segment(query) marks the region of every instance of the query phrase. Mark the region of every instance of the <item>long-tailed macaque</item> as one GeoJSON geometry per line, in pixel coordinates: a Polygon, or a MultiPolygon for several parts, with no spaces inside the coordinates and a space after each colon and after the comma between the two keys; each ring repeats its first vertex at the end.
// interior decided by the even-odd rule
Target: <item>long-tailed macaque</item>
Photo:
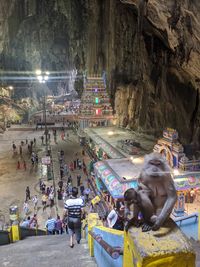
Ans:
{"type": "Polygon", "coordinates": [[[124,194],[125,206],[125,216],[126,218],[131,204],[135,205],[134,206],[134,212],[133,217],[126,225],[126,231],[132,225],[137,225],[142,224],[142,230],[145,231],[154,230],[158,230],[163,224],[170,215],[171,212],[177,199],[177,195],[173,180],[170,173],[170,169],[166,161],[161,154],[157,153],[152,153],[145,156],[144,164],[138,180],[138,188],[136,189],[131,188],[127,190],[124,194]],[[140,211],[142,214],[143,220],[141,221],[138,220],[138,215],[140,211]]]}

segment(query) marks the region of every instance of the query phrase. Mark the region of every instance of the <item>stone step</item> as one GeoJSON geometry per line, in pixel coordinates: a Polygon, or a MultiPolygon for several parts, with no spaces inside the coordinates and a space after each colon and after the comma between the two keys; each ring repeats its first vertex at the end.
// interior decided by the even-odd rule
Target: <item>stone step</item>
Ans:
{"type": "Polygon", "coordinates": [[[29,237],[21,241],[8,245],[0,247],[0,266],[13,267],[34,267],[38,266],[43,267],[57,267],[55,266],[64,267],[97,267],[94,259],[89,256],[89,252],[86,240],[81,240],[81,244],[75,244],[74,248],[69,248],[69,239],[68,235],[64,234],[63,235],[47,236],[29,237]]]}

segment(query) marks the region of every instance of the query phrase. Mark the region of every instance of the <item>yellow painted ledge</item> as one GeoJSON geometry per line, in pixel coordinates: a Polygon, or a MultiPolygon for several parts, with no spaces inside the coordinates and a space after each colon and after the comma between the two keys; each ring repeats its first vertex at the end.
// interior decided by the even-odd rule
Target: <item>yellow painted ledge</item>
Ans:
{"type": "Polygon", "coordinates": [[[20,231],[18,223],[17,225],[12,225],[11,230],[12,228],[11,233],[12,237],[12,241],[15,242],[20,240],[20,231]]]}
{"type": "Polygon", "coordinates": [[[195,253],[190,242],[187,237],[183,234],[172,220],[169,220],[160,230],[156,231],[142,232],[141,228],[131,228],[129,233],[125,234],[124,243],[124,267],[161,267],[195,267],[195,253]]]}
{"type": "MultiPolygon", "coordinates": [[[[101,220],[100,221],[98,213],[91,213],[89,214],[88,215],[88,232],[91,231],[94,226],[101,226],[103,224],[101,220]]],[[[94,242],[93,238],[89,235],[88,236],[88,244],[90,256],[93,257],[94,255],[94,242]]]]}
{"type": "Polygon", "coordinates": [[[121,231],[114,229],[102,226],[99,226],[95,227],[105,232],[120,236],[123,236],[124,235],[124,231],[121,231]]]}

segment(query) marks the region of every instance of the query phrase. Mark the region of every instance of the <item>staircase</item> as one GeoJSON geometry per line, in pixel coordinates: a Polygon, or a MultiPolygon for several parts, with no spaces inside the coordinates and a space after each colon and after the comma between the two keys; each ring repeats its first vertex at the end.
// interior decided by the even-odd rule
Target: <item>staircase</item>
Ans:
{"type": "Polygon", "coordinates": [[[69,239],[68,235],[64,234],[62,235],[29,237],[19,242],[4,246],[0,246],[0,266],[2,267],[6,266],[7,267],[97,267],[94,259],[89,256],[89,252],[86,240],[85,239],[81,240],[81,244],[75,244],[73,249],[69,247],[69,239]]]}

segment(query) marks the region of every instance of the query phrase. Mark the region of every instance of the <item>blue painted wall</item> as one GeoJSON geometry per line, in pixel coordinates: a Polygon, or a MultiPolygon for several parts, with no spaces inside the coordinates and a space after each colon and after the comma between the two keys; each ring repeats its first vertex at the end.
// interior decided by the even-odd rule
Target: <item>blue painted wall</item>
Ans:
{"type": "MultiPolygon", "coordinates": [[[[97,263],[98,267],[122,267],[123,265],[123,256],[121,256],[117,259],[113,259],[95,240],[94,243],[94,256],[97,263]]],[[[118,246],[123,247],[124,243],[124,239],[123,235],[121,236],[113,234],[108,232],[102,231],[102,230],[95,227],[93,229],[93,233],[101,235],[104,241],[106,241],[109,245],[117,247],[118,246]]]]}
{"type": "Polygon", "coordinates": [[[195,218],[197,217],[192,217],[194,218],[188,218],[188,219],[181,222],[181,224],[180,226],[180,222],[176,222],[176,223],[188,238],[192,238],[191,237],[195,239],[196,240],[198,240],[198,219],[195,218]]]}

